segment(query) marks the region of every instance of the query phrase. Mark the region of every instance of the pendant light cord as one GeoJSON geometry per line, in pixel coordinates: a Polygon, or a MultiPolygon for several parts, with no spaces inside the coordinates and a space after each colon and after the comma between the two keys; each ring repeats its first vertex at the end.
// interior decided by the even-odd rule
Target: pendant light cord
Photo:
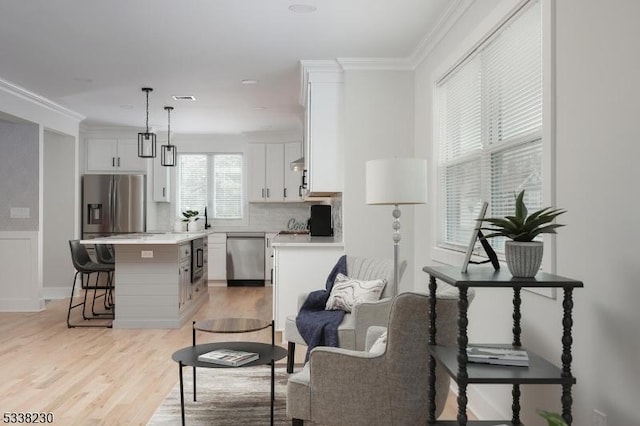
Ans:
{"type": "Polygon", "coordinates": [[[148,123],[149,119],[149,89],[145,90],[146,94],[146,133],[149,133],[149,127],[148,123]]]}

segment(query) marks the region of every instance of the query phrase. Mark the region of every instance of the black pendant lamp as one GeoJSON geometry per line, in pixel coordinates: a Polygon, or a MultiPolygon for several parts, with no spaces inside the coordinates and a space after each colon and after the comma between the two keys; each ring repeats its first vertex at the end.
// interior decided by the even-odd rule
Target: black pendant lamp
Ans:
{"type": "Polygon", "coordinates": [[[170,114],[174,107],[168,106],[163,107],[167,111],[168,117],[168,125],[167,140],[167,144],[161,146],[161,166],[168,166],[172,167],[176,165],[177,153],[176,146],[171,144],[170,139],[170,114]]]}
{"type": "Polygon", "coordinates": [[[146,132],[142,133],[138,133],[138,156],[142,158],[156,158],[156,135],[149,132],[149,92],[154,90],[151,88],[142,88],[142,91],[146,92],[146,132]]]}

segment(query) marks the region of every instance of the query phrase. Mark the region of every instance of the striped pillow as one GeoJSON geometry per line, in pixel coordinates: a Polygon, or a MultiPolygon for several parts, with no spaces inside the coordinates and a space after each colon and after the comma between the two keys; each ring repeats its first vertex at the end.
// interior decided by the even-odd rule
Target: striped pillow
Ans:
{"type": "Polygon", "coordinates": [[[343,310],[347,312],[351,312],[354,306],[360,303],[376,301],[380,299],[381,294],[387,282],[386,279],[380,279],[367,281],[352,279],[340,273],[336,277],[333,287],[325,307],[326,310],[343,310]]]}

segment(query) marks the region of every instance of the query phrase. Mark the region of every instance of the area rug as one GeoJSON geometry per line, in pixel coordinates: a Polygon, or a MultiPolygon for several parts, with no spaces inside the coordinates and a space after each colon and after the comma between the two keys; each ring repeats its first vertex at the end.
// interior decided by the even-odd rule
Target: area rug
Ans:
{"type": "MultiPolygon", "coordinates": [[[[187,425],[228,426],[243,425],[269,425],[270,417],[270,367],[266,366],[256,367],[213,369],[197,368],[197,401],[193,402],[193,383],[192,368],[186,366],[183,371],[184,379],[185,413],[187,425]]],[[[171,391],[149,421],[148,425],[181,425],[180,397],[180,386],[178,382],[171,391]]],[[[288,376],[284,367],[276,367],[275,380],[274,425],[290,425],[292,420],[286,418],[286,386],[288,376]]]]}

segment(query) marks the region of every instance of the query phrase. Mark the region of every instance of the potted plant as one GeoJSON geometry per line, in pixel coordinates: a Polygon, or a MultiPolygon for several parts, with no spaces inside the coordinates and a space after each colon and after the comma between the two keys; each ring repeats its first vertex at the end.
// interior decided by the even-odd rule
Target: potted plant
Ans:
{"type": "Polygon", "coordinates": [[[183,217],[182,221],[187,222],[187,231],[194,231],[198,230],[198,224],[195,223],[199,220],[198,214],[199,216],[199,211],[191,210],[187,210],[183,212],[182,213],[183,217]]]}
{"type": "Polygon", "coordinates": [[[560,414],[556,413],[554,413],[542,410],[537,410],[538,414],[542,417],[546,419],[548,423],[548,426],[567,426],[567,424],[560,414]]]}
{"type": "Polygon", "coordinates": [[[486,218],[480,220],[491,224],[487,227],[479,228],[491,232],[483,238],[503,236],[509,239],[505,243],[505,259],[510,271],[514,277],[534,277],[538,271],[542,262],[543,248],[543,241],[533,241],[538,235],[546,233],[555,234],[557,228],[565,225],[552,223],[556,217],[566,212],[565,210],[548,207],[539,210],[529,215],[528,210],[523,200],[525,191],[523,190],[516,196],[515,209],[515,215],[502,218],[486,218]]]}

